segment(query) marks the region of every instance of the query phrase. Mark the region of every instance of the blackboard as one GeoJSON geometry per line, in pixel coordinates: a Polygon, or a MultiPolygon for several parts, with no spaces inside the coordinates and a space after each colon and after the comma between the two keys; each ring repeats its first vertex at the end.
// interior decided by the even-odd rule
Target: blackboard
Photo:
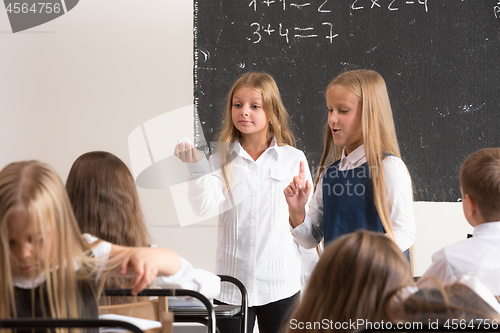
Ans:
{"type": "Polygon", "coordinates": [[[198,131],[202,129],[207,141],[213,141],[222,119],[226,96],[232,84],[240,74],[250,71],[264,71],[273,75],[281,91],[284,103],[291,115],[298,148],[304,150],[313,171],[318,164],[323,148],[323,128],[327,118],[324,90],[333,77],[346,69],[372,69],[378,71],[386,81],[392,106],[401,152],[413,179],[415,200],[424,201],[457,202],[461,198],[458,175],[461,163],[472,152],[483,147],[500,146],[500,1],[494,0],[225,0],[217,1],[194,0],[194,92],[195,112],[199,118],[198,131]]]}

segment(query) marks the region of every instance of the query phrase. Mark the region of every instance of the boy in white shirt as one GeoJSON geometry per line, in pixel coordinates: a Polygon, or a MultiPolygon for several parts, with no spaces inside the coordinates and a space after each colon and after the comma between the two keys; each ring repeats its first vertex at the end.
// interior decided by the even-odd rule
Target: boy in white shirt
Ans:
{"type": "Polygon", "coordinates": [[[432,264],[421,278],[423,282],[425,277],[433,277],[445,284],[451,284],[458,280],[460,276],[468,274],[477,276],[490,287],[495,295],[500,295],[500,148],[486,148],[472,153],[464,162],[461,168],[460,175],[463,209],[466,219],[474,228],[473,237],[455,243],[447,246],[434,254],[432,258],[432,264]]]}

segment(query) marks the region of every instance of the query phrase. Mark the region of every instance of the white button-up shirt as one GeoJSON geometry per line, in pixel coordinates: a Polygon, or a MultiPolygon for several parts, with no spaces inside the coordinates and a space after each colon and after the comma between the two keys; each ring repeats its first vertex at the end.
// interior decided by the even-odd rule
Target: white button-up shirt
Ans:
{"type": "MultiPolygon", "coordinates": [[[[301,251],[307,252],[304,258],[306,275],[311,272],[318,259],[314,249],[306,250],[297,245],[289,231],[288,222],[288,208],[283,191],[298,173],[300,160],[304,162],[307,177],[311,182],[311,177],[305,156],[302,151],[286,145],[279,147],[274,139],[268,148],[255,162],[239,143],[235,143],[231,155],[233,159],[229,175],[230,187],[227,191],[220,167],[221,163],[221,154],[213,154],[210,158],[210,162],[204,159],[197,163],[187,163],[192,178],[188,183],[189,200],[196,215],[205,216],[216,213],[219,208],[219,222],[216,273],[236,277],[244,284],[248,292],[250,306],[263,305],[289,297],[298,292],[302,285],[302,272],[301,251]]],[[[221,288],[220,301],[231,304],[241,304],[240,292],[232,284],[224,283],[221,288]]]]}
{"type": "Polygon", "coordinates": [[[451,244],[436,252],[432,257],[432,264],[422,276],[421,281],[428,277],[433,277],[445,284],[451,284],[457,281],[463,275],[469,274],[479,277],[484,283],[488,285],[495,295],[500,295],[500,222],[488,222],[477,225],[473,231],[473,237],[451,244]]]}
{"type": "MultiPolygon", "coordinates": [[[[388,156],[383,159],[382,164],[386,185],[388,193],[387,198],[387,202],[392,228],[396,243],[401,250],[404,251],[410,248],[416,239],[415,217],[414,215],[412,186],[410,176],[404,163],[400,158],[393,156],[388,156]]],[[[303,223],[291,230],[291,232],[299,244],[306,248],[311,248],[316,246],[323,238],[323,198],[322,187],[323,177],[321,177],[317,185],[316,190],[309,205],[309,210],[303,223]]],[[[339,166],[340,171],[353,169],[367,162],[363,144],[346,156],[344,148],[339,166]]],[[[372,174],[377,171],[369,170],[372,174]]]]}

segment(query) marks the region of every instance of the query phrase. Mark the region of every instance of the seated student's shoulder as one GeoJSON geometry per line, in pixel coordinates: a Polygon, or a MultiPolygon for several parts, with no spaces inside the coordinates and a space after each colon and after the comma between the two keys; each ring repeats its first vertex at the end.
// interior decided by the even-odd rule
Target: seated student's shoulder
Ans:
{"type": "Polygon", "coordinates": [[[469,239],[464,239],[444,247],[433,255],[433,261],[446,261],[452,274],[455,276],[459,276],[470,272],[479,268],[481,265],[483,254],[473,250],[477,246],[474,244],[480,242],[479,238],[475,240],[469,239]]]}

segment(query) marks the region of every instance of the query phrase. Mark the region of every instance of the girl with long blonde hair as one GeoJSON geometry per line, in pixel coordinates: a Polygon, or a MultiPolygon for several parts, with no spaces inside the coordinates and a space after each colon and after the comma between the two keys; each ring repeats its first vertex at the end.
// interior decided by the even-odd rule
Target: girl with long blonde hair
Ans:
{"type": "MultiPolygon", "coordinates": [[[[306,270],[311,272],[318,258],[314,250],[307,251],[297,245],[289,231],[287,206],[282,194],[283,189],[296,172],[299,163],[308,165],[303,152],[295,148],[288,114],[281,100],[280,93],[274,79],[266,73],[246,73],[239,77],[228,94],[224,122],[218,136],[219,149],[208,160],[190,144],[181,143],[176,146],[175,153],[187,166],[192,179],[189,183],[189,202],[197,215],[208,216],[219,209],[219,222],[216,273],[233,276],[240,280],[248,290],[249,298],[248,332],[252,332],[257,316],[260,333],[275,333],[299,294],[302,282],[302,271],[301,254],[307,255],[306,270]]],[[[218,301],[229,304],[240,304],[239,291],[232,286],[223,285],[218,301]]],[[[238,321],[235,328],[218,321],[218,327],[221,332],[232,332],[238,329],[238,321]]],[[[311,179],[309,172],[305,178],[311,179]]]]}
{"type": "Polygon", "coordinates": [[[102,283],[98,289],[98,282],[107,275],[132,277],[130,284],[134,294],[138,293],[158,275],[172,275],[180,269],[179,257],[176,253],[167,249],[128,248],[101,241],[88,234],[81,236],[66,191],[60,179],[53,168],[46,164],[38,161],[24,161],[10,164],[0,171],[0,318],[42,317],[53,318],[97,317],[97,307],[96,303],[102,283]]]}
{"type": "Polygon", "coordinates": [[[325,244],[344,234],[360,229],[383,232],[393,239],[402,251],[407,251],[412,245],[416,237],[413,207],[413,197],[411,181],[407,168],[401,158],[389,99],[385,82],[378,73],[370,70],[355,70],[342,73],[332,80],[326,90],[326,99],[328,110],[328,118],[324,150],[314,184],[315,192],[306,216],[305,207],[312,185],[304,179],[303,167],[284,192],[289,206],[290,220],[295,238],[303,247],[314,247],[324,238],[325,244]]]}

